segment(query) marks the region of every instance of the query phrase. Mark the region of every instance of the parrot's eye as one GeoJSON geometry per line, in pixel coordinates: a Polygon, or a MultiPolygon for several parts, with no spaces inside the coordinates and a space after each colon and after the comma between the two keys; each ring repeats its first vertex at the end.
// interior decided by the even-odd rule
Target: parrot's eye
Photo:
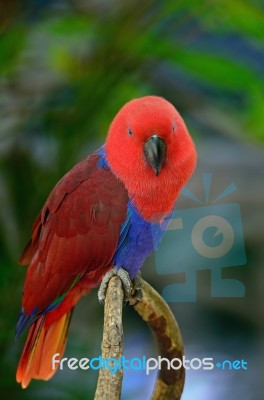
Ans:
{"type": "Polygon", "coordinates": [[[130,127],[128,127],[128,133],[131,137],[133,134],[133,133],[130,127]]]}
{"type": "Polygon", "coordinates": [[[176,125],[175,121],[173,121],[172,126],[172,132],[175,133],[176,129],[176,125]]]}

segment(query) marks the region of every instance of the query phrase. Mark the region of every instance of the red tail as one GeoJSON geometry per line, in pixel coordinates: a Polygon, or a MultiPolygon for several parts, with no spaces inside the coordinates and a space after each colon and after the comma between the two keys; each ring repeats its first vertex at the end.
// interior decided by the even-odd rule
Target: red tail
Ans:
{"type": "Polygon", "coordinates": [[[56,353],[64,354],[68,329],[71,315],[71,311],[62,316],[62,317],[46,327],[45,320],[45,316],[39,318],[30,328],[27,339],[18,367],[16,377],[18,383],[21,383],[22,388],[26,388],[30,382],[32,378],[47,380],[53,376],[57,368],[52,370],[52,356],[56,353]]]}

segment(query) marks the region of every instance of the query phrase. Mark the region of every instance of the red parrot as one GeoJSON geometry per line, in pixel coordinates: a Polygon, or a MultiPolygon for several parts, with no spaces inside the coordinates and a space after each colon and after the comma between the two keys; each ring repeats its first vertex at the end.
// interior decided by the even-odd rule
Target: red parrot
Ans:
{"type": "MultiPolygon", "coordinates": [[[[72,168],[55,186],[34,223],[31,238],[20,259],[20,264],[28,264],[23,293],[22,308],[17,322],[16,335],[20,335],[25,328],[30,327],[24,349],[18,366],[16,378],[23,388],[27,387],[32,378],[48,380],[55,372],[52,368],[52,356],[56,353],[63,354],[65,346],[72,310],[82,295],[100,284],[106,273],[110,270],[117,274],[125,270],[131,280],[135,279],[145,260],[159,243],[180,191],[194,171],[197,157],[195,147],[182,118],[172,104],[158,96],[146,96],[129,102],[122,107],[111,123],[105,144],[99,149],[72,168]]],[[[126,301],[132,293],[127,290],[126,301]]],[[[103,301],[102,290],[99,297],[103,301]]]]}

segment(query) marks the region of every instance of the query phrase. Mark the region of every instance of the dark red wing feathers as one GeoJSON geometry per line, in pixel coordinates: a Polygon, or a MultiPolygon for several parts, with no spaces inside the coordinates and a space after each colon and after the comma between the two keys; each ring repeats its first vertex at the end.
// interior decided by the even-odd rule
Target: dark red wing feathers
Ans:
{"type": "Polygon", "coordinates": [[[33,225],[32,230],[32,236],[30,240],[24,250],[19,260],[19,261],[21,265],[25,265],[29,264],[32,258],[34,253],[36,252],[38,245],[39,236],[41,228],[41,213],[39,213],[33,225]]]}
{"type": "Polygon", "coordinates": [[[62,178],[52,191],[34,225],[32,238],[21,257],[21,263],[30,262],[24,286],[23,306],[27,315],[37,306],[37,312],[44,310],[60,295],[68,291],[77,275],[83,275],[77,286],[82,286],[82,279],[86,282],[86,287],[91,281],[91,287],[101,279],[103,273],[110,267],[112,258],[118,244],[120,229],[126,217],[128,197],[127,192],[122,183],[106,168],[98,168],[98,155],[92,155],[77,165],[67,174],[62,178]]]}

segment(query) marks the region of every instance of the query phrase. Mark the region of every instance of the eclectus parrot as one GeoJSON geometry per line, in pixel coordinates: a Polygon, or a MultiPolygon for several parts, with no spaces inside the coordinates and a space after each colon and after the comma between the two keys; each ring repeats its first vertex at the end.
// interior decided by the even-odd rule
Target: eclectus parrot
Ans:
{"type": "MultiPolygon", "coordinates": [[[[145,260],[159,244],[180,191],[192,174],[196,165],[196,152],[194,144],[181,117],[172,104],[160,97],[146,96],[129,102],[122,107],[111,123],[105,144],[99,149],[72,168],[55,186],[34,223],[31,238],[20,259],[20,264],[28,264],[23,293],[22,308],[17,322],[16,335],[20,335],[25,328],[30,327],[26,342],[19,364],[16,379],[25,389],[32,378],[48,380],[54,373],[51,360],[54,354],[64,352],[72,310],[82,295],[100,284],[109,271],[125,271],[131,280],[135,279],[145,260]]],[[[98,299],[103,299],[102,291],[98,299]]],[[[126,291],[127,298],[131,292],[126,291]]]]}

